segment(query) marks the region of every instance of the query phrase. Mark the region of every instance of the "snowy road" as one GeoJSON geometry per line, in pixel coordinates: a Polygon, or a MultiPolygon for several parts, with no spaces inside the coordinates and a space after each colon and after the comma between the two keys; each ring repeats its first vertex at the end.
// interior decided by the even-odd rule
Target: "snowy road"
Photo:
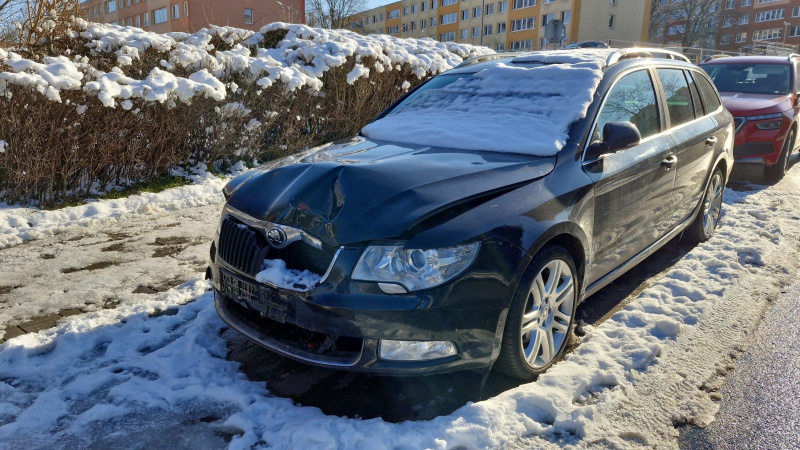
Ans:
{"type": "Polygon", "coordinates": [[[582,308],[585,334],[567,358],[534,383],[517,386],[481,402],[440,406],[451,394],[417,389],[408,418],[427,419],[400,423],[389,413],[330,415],[309,401],[293,402],[292,391],[312,383],[320,396],[364,388],[385,395],[387,409],[398,385],[350,376],[291,369],[278,359],[262,356],[223,324],[214,311],[207,283],[200,279],[219,205],[213,203],[214,188],[204,200],[163,208],[155,199],[132,215],[94,204],[95,213],[77,212],[56,227],[48,216],[28,221],[30,229],[20,233],[18,216],[0,211],[0,232],[6,232],[7,248],[0,250],[3,277],[0,281],[0,329],[63,311],[74,313],[52,328],[14,338],[0,346],[0,448],[152,445],[178,447],[378,448],[539,447],[609,445],[623,447],[677,445],[676,423],[708,424],[717,412],[717,390],[738,349],[742,348],[782,286],[791,283],[797,271],[800,242],[800,168],[795,167],[783,182],[769,188],[738,182],[726,191],[725,213],[717,236],[696,248],[670,247],[648,259],[645,266],[587,301],[582,308]],[[446,412],[432,419],[425,410],[438,407],[446,412]],[[166,288],[194,277],[198,278],[171,290],[166,288]],[[33,239],[23,245],[11,241],[33,239]],[[275,377],[276,371],[293,379],[275,377]]]}

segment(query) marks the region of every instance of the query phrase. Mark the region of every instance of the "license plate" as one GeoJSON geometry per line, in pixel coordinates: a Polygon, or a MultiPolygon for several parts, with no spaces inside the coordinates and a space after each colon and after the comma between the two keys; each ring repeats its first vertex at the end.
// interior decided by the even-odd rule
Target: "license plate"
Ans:
{"type": "Polygon", "coordinates": [[[257,310],[266,316],[279,322],[284,323],[287,315],[288,305],[279,299],[276,291],[272,288],[235,277],[221,271],[221,293],[226,296],[257,310]]]}

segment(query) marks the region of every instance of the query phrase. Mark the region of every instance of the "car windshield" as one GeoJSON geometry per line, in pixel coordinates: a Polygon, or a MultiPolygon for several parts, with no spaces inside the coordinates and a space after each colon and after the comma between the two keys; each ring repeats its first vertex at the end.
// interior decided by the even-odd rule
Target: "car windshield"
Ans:
{"type": "Polygon", "coordinates": [[[718,91],[722,91],[757,94],[788,94],[790,90],[790,66],[786,64],[747,64],[730,62],[722,64],[710,64],[702,66],[712,79],[718,91]]]}
{"type": "Polygon", "coordinates": [[[525,62],[498,63],[486,66],[476,66],[476,73],[459,73],[439,75],[424,85],[389,112],[365,127],[361,132],[369,138],[408,144],[475,150],[484,150],[548,156],[555,155],[566,141],[569,124],[584,116],[602,72],[589,63],[580,64],[581,54],[575,53],[576,64],[525,62]]]}

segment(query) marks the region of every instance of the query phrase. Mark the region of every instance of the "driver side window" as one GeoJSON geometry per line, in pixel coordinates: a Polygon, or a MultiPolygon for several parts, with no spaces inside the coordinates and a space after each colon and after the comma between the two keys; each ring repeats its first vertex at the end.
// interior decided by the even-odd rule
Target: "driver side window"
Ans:
{"type": "Polygon", "coordinates": [[[659,115],[654,88],[648,71],[642,70],[624,76],[616,83],[607,95],[606,100],[599,114],[594,136],[596,140],[602,139],[602,131],[605,124],[611,122],[622,122],[627,121],[636,125],[643,139],[649,136],[659,133],[661,129],[659,115]]]}

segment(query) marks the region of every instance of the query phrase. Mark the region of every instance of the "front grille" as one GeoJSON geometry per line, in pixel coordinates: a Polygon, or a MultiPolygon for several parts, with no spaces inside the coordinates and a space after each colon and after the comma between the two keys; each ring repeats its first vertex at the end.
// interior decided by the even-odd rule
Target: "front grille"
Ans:
{"type": "Polygon", "coordinates": [[[319,275],[323,275],[330,265],[336,253],[337,248],[323,244],[322,251],[302,241],[296,241],[282,249],[277,249],[270,246],[266,240],[263,230],[249,226],[239,221],[235,217],[229,216],[221,222],[218,253],[220,259],[230,266],[245,274],[255,276],[260,270],[264,259],[280,259],[286,262],[287,268],[301,271],[306,270],[319,275]]]}
{"type": "Polygon", "coordinates": [[[744,118],[738,117],[734,117],[734,121],[736,132],[738,132],[740,128],[743,124],[744,122],[744,118]]]}
{"type": "Polygon", "coordinates": [[[771,142],[760,142],[758,143],[749,143],[736,145],[734,148],[734,157],[738,158],[767,155],[775,152],[771,142]]]}

